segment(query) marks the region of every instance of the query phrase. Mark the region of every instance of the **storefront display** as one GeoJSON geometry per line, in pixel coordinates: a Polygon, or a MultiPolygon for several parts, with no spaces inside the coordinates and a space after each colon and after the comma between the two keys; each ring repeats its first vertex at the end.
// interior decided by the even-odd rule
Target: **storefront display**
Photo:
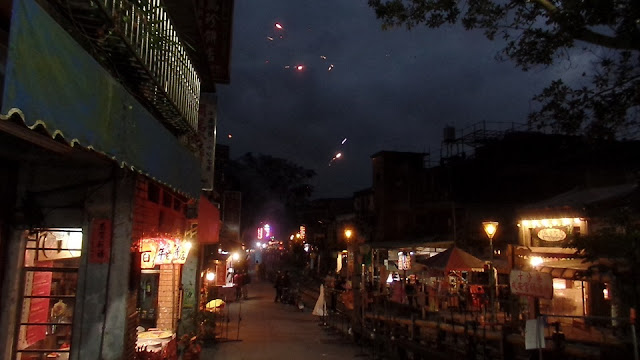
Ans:
{"type": "Polygon", "coordinates": [[[67,359],[71,349],[71,340],[78,275],[81,257],[82,235],[81,229],[47,229],[28,233],[23,272],[24,286],[16,353],[16,359],[67,359]]]}

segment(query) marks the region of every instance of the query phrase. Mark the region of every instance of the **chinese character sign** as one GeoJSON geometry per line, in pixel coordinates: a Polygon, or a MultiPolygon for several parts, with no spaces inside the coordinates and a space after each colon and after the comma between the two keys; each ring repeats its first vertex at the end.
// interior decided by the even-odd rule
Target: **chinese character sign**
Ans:
{"type": "Polygon", "coordinates": [[[102,264],[109,263],[110,259],[111,245],[111,238],[112,224],[110,219],[93,219],[91,226],[90,251],[89,262],[95,264],[102,264]]]}
{"type": "Polygon", "coordinates": [[[147,269],[152,268],[157,265],[168,264],[185,264],[191,245],[190,247],[190,242],[178,239],[155,238],[141,240],[139,248],[141,255],[141,269],[147,269]]]}
{"type": "Polygon", "coordinates": [[[512,270],[510,274],[510,285],[512,294],[537,297],[547,299],[552,299],[553,295],[553,282],[551,274],[534,271],[528,271],[512,270]]]}

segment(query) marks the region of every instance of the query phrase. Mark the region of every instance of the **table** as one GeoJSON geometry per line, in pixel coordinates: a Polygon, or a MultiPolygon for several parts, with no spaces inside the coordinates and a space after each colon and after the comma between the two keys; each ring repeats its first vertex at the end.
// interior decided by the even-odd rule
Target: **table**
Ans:
{"type": "MultiPolygon", "coordinates": [[[[167,337],[152,339],[138,339],[136,343],[136,360],[177,360],[177,345],[176,334],[174,333],[167,337]]],[[[139,338],[141,334],[149,334],[155,333],[152,331],[138,333],[139,338]]]]}

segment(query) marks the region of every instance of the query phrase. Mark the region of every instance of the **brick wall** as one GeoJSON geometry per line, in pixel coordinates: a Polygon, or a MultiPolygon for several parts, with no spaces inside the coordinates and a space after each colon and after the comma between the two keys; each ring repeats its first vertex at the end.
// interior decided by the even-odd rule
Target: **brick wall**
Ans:
{"type": "MultiPolygon", "coordinates": [[[[135,199],[133,221],[133,240],[134,244],[139,240],[146,237],[152,237],[167,234],[182,234],[186,230],[187,220],[184,214],[184,199],[179,196],[169,189],[155,183],[140,175],[137,181],[135,199]],[[165,202],[170,198],[170,203],[165,202]]],[[[179,315],[178,309],[179,303],[179,291],[181,275],[181,265],[161,265],[160,269],[157,317],[157,328],[171,330],[175,329],[177,319],[179,315]]],[[[137,301],[137,291],[129,293],[134,305],[137,301]]]]}
{"type": "Polygon", "coordinates": [[[157,328],[171,330],[175,328],[175,321],[178,317],[179,293],[179,289],[181,276],[180,271],[181,265],[161,265],[160,270],[158,292],[158,301],[157,324],[157,328]]]}

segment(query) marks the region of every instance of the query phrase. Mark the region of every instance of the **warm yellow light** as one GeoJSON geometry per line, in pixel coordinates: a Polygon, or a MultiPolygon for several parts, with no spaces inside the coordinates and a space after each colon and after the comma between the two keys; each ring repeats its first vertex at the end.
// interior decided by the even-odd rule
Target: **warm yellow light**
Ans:
{"type": "Polygon", "coordinates": [[[239,258],[239,254],[237,253],[235,253],[231,256],[233,256],[233,260],[238,260],[239,258]]]}
{"type": "Polygon", "coordinates": [[[490,240],[491,239],[492,239],[495,234],[497,230],[498,224],[498,222],[488,221],[490,222],[483,222],[483,226],[486,233],[490,240]]]}
{"type": "Polygon", "coordinates": [[[566,289],[566,280],[564,279],[560,279],[554,278],[553,281],[553,289],[556,290],[562,290],[566,289]]]}
{"type": "Polygon", "coordinates": [[[562,218],[564,219],[561,219],[563,225],[567,226],[571,224],[571,219],[567,218],[562,218]]]}
{"type": "Polygon", "coordinates": [[[186,250],[190,250],[192,247],[192,243],[190,242],[186,242],[184,245],[186,249],[186,250]]]}
{"type": "Polygon", "coordinates": [[[581,221],[580,218],[574,218],[574,223],[576,224],[580,224],[581,221]]]}
{"type": "Polygon", "coordinates": [[[522,220],[522,226],[526,227],[524,228],[529,228],[531,223],[529,220],[522,220]]]}
{"type": "Polygon", "coordinates": [[[559,223],[558,219],[552,219],[551,221],[551,225],[553,226],[557,226],[559,223]]]}
{"type": "Polygon", "coordinates": [[[542,257],[535,256],[530,258],[530,262],[531,266],[535,267],[540,265],[544,262],[543,261],[542,257]]]}
{"type": "Polygon", "coordinates": [[[539,227],[539,221],[537,220],[533,220],[532,223],[532,227],[535,228],[539,227]]]}
{"type": "Polygon", "coordinates": [[[550,220],[545,219],[541,220],[541,222],[542,226],[547,227],[549,227],[550,224],[549,221],[550,220]]]}
{"type": "Polygon", "coordinates": [[[290,238],[290,240],[293,240],[294,239],[294,235],[291,235],[290,238]]]}
{"type": "Polygon", "coordinates": [[[347,239],[350,239],[353,233],[354,232],[350,229],[346,229],[344,232],[345,235],[347,239]]]}
{"type": "Polygon", "coordinates": [[[206,275],[206,280],[209,281],[213,281],[215,278],[215,273],[211,272],[207,272],[206,275]]]}

